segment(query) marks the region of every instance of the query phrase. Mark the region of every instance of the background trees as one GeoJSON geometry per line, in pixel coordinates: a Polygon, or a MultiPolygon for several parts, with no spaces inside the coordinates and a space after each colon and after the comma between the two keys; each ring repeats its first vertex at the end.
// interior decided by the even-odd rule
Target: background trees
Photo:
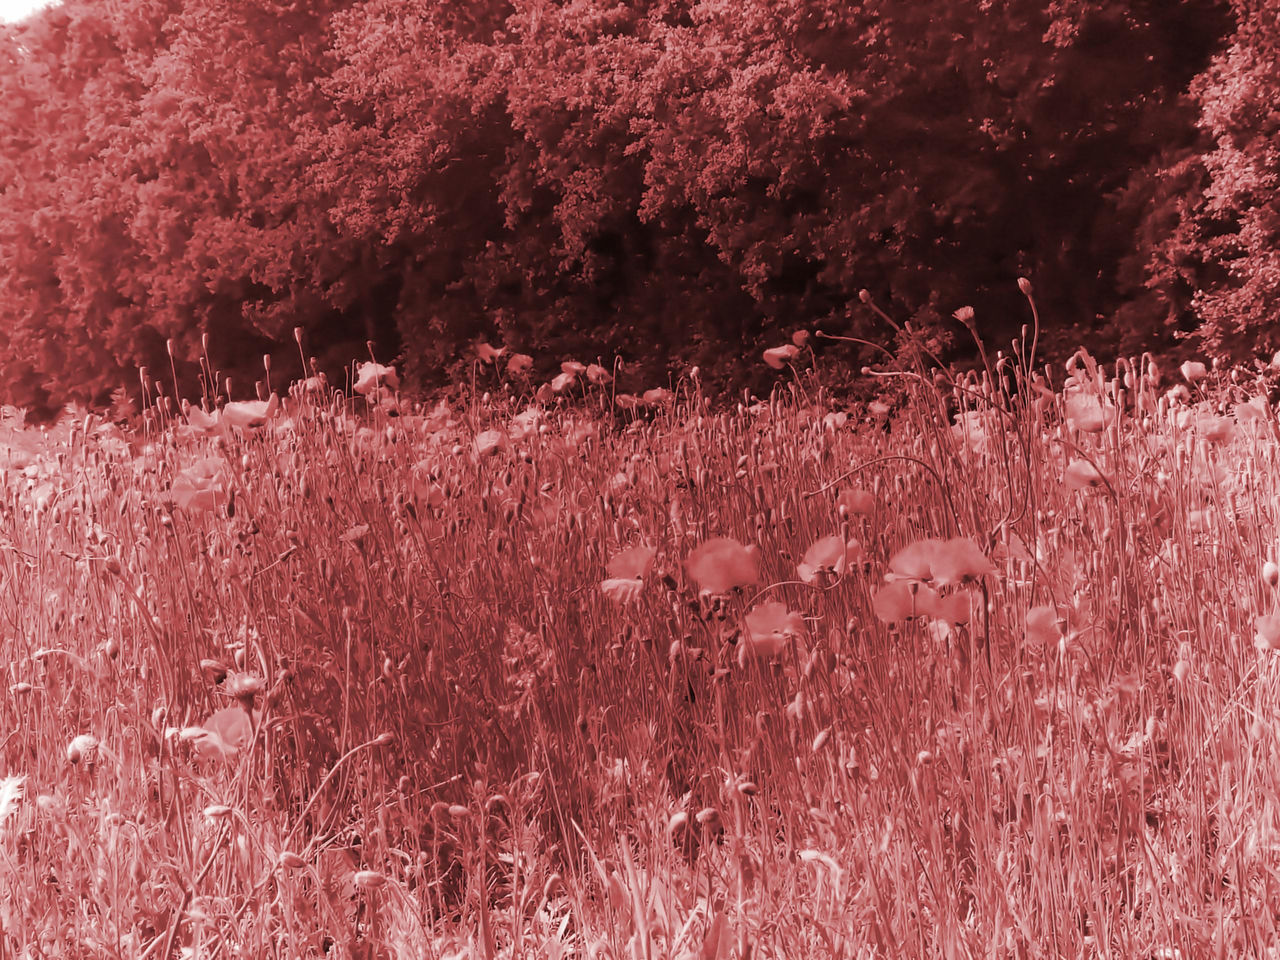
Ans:
{"type": "Polygon", "coordinates": [[[856,302],[862,287],[944,349],[963,354],[952,310],[972,303],[983,334],[999,345],[1027,319],[1013,278],[1029,275],[1062,347],[1081,341],[1127,351],[1168,345],[1174,333],[1202,328],[1215,347],[1245,310],[1261,317],[1275,284],[1226,265],[1267,255],[1266,149],[1276,47],[1257,3],[1037,2],[935,3],[895,0],[714,0],[447,2],[423,0],[286,4],[71,0],[0,36],[0,352],[5,396],[25,403],[101,399],[142,364],[167,370],[169,341],[188,376],[207,332],[216,365],[252,376],[263,351],[297,365],[291,329],[302,325],[312,351],[345,363],[370,339],[424,383],[445,381],[480,337],[533,355],[550,367],[562,359],[622,356],[646,386],[693,362],[714,385],[762,385],[759,350],[802,326],[884,340],[891,334],[856,302]]]}

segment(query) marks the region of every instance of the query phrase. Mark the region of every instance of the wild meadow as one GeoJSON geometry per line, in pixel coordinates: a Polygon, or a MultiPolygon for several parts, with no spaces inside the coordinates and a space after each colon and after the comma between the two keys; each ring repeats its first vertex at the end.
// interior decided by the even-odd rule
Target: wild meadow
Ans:
{"type": "Polygon", "coordinates": [[[1264,369],[1162,368],[1150,358],[1100,365],[1083,349],[1065,365],[1039,366],[1026,339],[964,374],[912,352],[865,372],[879,399],[841,403],[812,375],[787,370],[812,343],[802,334],[762,357],[785,378],[770,398],[716,405],[695,374],[637,397],[618,394],[606,369],[567,361],[555,381],[534,391],[523,359],[483,346],[462,399],[423,403],[399,392],[395,368],[362,362],[348,385],[267,383],[255,402],[230,396],[211,372],[202,401],[157,397],[154,372],[143,377],[152,402],[128,429],[83,411],[36,430],[11,409],[0,432],[6,467],[0,532],[0,957],[711,959],[832,957],[1176,958],[1274,955],[1280,894],[1277,554],[1280,436],[1264,369]]]}

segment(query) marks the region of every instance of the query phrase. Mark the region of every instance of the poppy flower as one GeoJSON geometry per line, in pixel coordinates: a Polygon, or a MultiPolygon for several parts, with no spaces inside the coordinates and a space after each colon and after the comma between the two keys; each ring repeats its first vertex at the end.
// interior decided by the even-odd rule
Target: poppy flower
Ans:
{"type": "Polygon", "coordinates": [[[223,425],[245,429],[262,426],[279,410],[279,396],[273,393],[268,401],[249,401],[229,402],[222,408],[219,420],[223,425]]]}
{"type": "Polygon", "coordinates": [[[1223,443],[1228,442],[1235,437],[1236,425],[1235,420],[1229,417],[1219,417],[1207,411],[1199,416],[1195,423],[1196,432],[1209,443],[1223,443]]]}
{"type": "Polygon", "coordinates": [[[506,434],[498,430],[487,430],[477,435],[474,441],[474,449],[476,457],[481,459],[495,453],[505,446],[508,438],[506,434]]]}
{"type": "Polygon", "coordinates": [[[764,361],[772,368],[782,370],[786,363],[798,355],[800,351],[796,345],[791,344],[767,349],[763,352],[764,361]]]}
{"type": "Polygon", "coordinates": [[[610,578],[601,582],[601,589],[605,596],[611,600],[621,603],[633,602],[639,599],[644,589],[644,584],[642,579],[623,577],[625,578],[610,578]]]}
{"type": "Polygon", "coordinates": [[[1078,490],[1095,489],[1104,485],[1105,481],[1102,475],[1091,462],[1084,460],[1073,460],[1066,468],[1063,475],[1063,483],[1070,489],[1078,490]]]}
{"type": "Polygon", "coordinates": [[[191,406],[186,411],[187,419],[190,426],[197,431],[208,434],[218,426],[218,416],[216,412],[212,415],[205,412],[202,408],[191,406]]]}
{"type": "Polygon", "coordinates": [[[1186,361],[1181,365],[1180,370],[1183,377],[1190,383],[1195,383],[1207,376],[1207,369],[1204,363],[1193,361],[1186,361]]]}
{"type": "Polygon", "coordinates": [[[868,491],[858,488],[852,488],[842,491],[837,500],[837,507],[844,507],[848,514],[869,517],[874,514],[876,506],[876,500],[874,495],[868,491]]]}
{"type": "Polygon", "coordinates": [[[808,330],[801,329],[793,333],[792,338],[792,342],[796,347],[801,348],[806,346],[811,335],[808,330]]]}
{"type": "Polygon", "coordinates": [[[967,624],[971,618],[975,595],[973,591],[967,590],[961,590],[941,598],[933,604],[929,614],[937,619],[953,625],[958,624],[967,624]]]}
{"type": "Polygon", "coordinates": [[[943,545],[943,540],[928,538],[910,544],[897,552],[889,561],[889,580],[904,580],[927,581],[933,578],[932,561],[934,556],[943,545]]]}
{"type": "Polygon", "coordinates": [[[1256,632],[1254,642],[1255,647],[1260,651],[1280,649],[1280,615],[1272,614],[1255,617],[1254,623],[1256,632]]]}
{"type": "Polygon", "coordinates": [[[864,555],[862,548],[856,541],[845,542],[839,535],[832,535],[816,541],[806,552],[802,561],[797,567],[798,577],[808,583],[812,583],[817,579],[819,571],[826,570],[838,577],[842,575],[851,563],[861,562],[864,555]]]}
{"type": "Polygon", "coordinates": [[[1096,395],[1077,390],[1066,400],[1065,409],[1066,420],[1072,428],[1083,432],[1096,433],[1100,432],[1116,417],[1117,411],[1115,407],[1109,404],[1104,404],[1096,395]]]}
{"type": "Polygon", "coordinates": [[[203,724],[203,734],[192,741],[197,754],[204,759],[232,761],[240,751],[248,745],[252,737],[252,723],[249,714],[239,706],[232,706],[215,711],[203,724]]]}
{"type": "Polygon", "coordinates": [[[508,360],[506,369],[508,374],[512,376],[524,376],[529,372],[533,364],[533,358],[527,354],[517,353],[512,355],[508,360]]]}
{"type": "Polygon", "coordinates": [[[626,549],[615,555],[609,562],[607,568],[610,578],[642,579],[648,571],[656,554],[656,549],[642,545],[626,549]]]}
{"type": "Polygon", "coordinates": [[[1047,647],[1058,643],[1061,638],[1061,634],[1058,624],[1059,616],[1052,606],[1042,605],[1029,609],[1026,616],[1026,640],[1035,647],[1047,647]]]}
{"type": "Polygon", "coordinates": [[[612,376],[606,369],[599,365],[592,363],[586,369],[586,375],[589,381],[594,384],[599,385],[607,384],[612,380],[612,376]]]}
{"type": "Polygon", "coordinates": [[[671,392],[665,388],[658,388],[647,389],[642,395],[642,400],[644,404],[651,407],[660,405],[670,400],[673,396],[671,392]]]}
{"type": "Polygon", "coordinates": [[[1269,418],[1269,408],[1266,398],[1262,396],[1256,396],[1248,401],[1234,405],[1233,411],[1237,420],[1241,423],[1246,423],[1255,421],[1262,422],[1269,418]]]}
{"type": "Polygon", "coordinates": [[[171,487],[171,492],[175,505],[184,510],[196,512],[208,512],[216,509],[218,500],[225,492],[225,463],[221,458],[211,457],[193,463],[177,474],[171,487]]]}
{"type": "Polygon", "coordinates": [[[578,375],[586,372],[587,367],[577,361],[572,360],[562,362],[561,367],[562,372],[576,377],[578,375]]]}
{"type": "Polygon", "coordinates": [[[878,590],[872,597],[872,608],[877,618],[885,622],[895,622],[921,616],[933,616],[940,598],[936,591],[926,584],[904,580],[893,580],[878,590]]]}
{"type": "Polygon", "coordinates": [[[489,363],[493,362],[505,352],[506,348],[495,348],[483,341],[476,344],[475,348],[477,356],[481,362],[489,363]]]}
{"type": "Polygon", "coordinates": [[[976,544],[970,538],[958,537],[941,542],[929,561],[934,586],[948,586],[967,582],[995,572],[995,567],[976,544]]]}
{"type": "Polygon", "coordinates": [[[685,564],[688,573],[701,589],[713,593],[723,593],[733,588],[755,584],[760,581],[760,560],[758,550],[754,547],[748,547],[731,538],[715,538],[702,544],[690,553],[685,564]]]}
{"type": "Polygon", "coordinates": [[[799,613],[788,610],[782,602],[771,601],[757,605],[745,617],[745,629],[738,650],[739,666],[745,666],[748,661],[754,659],[768,659],[779,655],[785,650],[790,637],[798,636],[804,632],[803,618],[799,613]]]}
{"type": "Polygon", "coordinates": [[[575,382],[577,377],[576,373],[568,371],[563,371],[559,374],[550,382],[550,388],[553,393],[560,393],[575,382]]]}
{"type": "Polygon", "coordinates": [[[398,389],[399,383],[398,374],[393,366],[386,366],[369,361],[361,364],[357,369],[357,379],[353,388],[357,393],[367,397],[381,386],[385,386],[392,390],[398,389]]]}

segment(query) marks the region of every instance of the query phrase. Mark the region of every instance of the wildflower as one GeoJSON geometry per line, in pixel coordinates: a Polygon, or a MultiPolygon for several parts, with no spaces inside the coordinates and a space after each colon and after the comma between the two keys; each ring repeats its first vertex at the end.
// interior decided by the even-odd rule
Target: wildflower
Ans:
{"type": "Polygon", "coordinates": [[[229,402],[222,408],[219,420],[223,425],[245,429],[263,426],[279,409],[279,396],[273,393],[268,401],[249,401],[229,402]]]}
{"type": "Polygon", "coordinates": [[[772,368],[781,370],[786,363],[799,354],[799,348],[793,344],[789,344],[767,349],[763,353],[764,361],[772,368]]]}
{"type": "Polygon", "coordinates": [[[353,881],[356,887],[363,890],[375,890],[384,887],[388,882],[385,875],[376,871],[368,870],[362,870],[356,872],[353,876],[353,881]]]}
{"type": "Polygon", "coordinates": [[[221,759],[229,762],[248,745],[252,737],[252,722],[249,714],[236,705],[215,711],[204,723],[202,728],[191,728],[192,737],[185,736],[188,731],[183,730],[183,739],[193,739],[197,754],[207,760],[221,759]]]}
{"type": "Polygon", "coordinates": [[[1206,411],[1197,418],[1195,425],[1197,433],[1209,443],[1221,443],[1228,442],[1234,438],[1236,429],[1236,422],[1231,417],[1219,417],[1206,411]]]}
{"type": "Polygon", "coordinates": [[[1063,480],[1064,485],[1071,489],[1078,490],[1093,489],[1103,486],[1105,482],[1104,477],[1091,462],[1084,460],[1073,460],[1064,471],[1063,480]]]}
{"type": "Polygon", "coordinates": [[[591,383],[598,385],[603,385],[608,383],[613,379],[610,373],[600,365],[592,363],[586,369],[586,376],[591,383]]]}
{"type": "Polygon", "coordinates": [[[563,371],[550,381],[550,390],[554,393],[561,393],[576,381],[576,373],[567,371],[563,371]]]}
{"type": "Polygon", "coordinates": [[[944,621],[949,624],[965,624],[970,622],[975,594],[969,590],[960,590],[940,599],[933,604],[929,614],[939,620],[944,621]]]}
{"type": "Polygon", "coordinates": [[[934,585],[941,587],[967,582],[995,572],[995,567],[971,539],[963,537],[956,537],[941,543],[929,561],[929,565],[934,585]]]}
{"type": "Polygon", "coordinates": [[[1074,429],[1084,432],[1095,433],[1100,432],[1115,418],[1117,411],[1113,405],[1105,404],[1095,395],[1076,390],[1067,398],[1065,414],[1068,424],[1074,429]]]}
{"type": "Polygon", "coordinates": [[[872,598],[872,608],[877,618],[885,622],[894,622],[932,614],[936,610],[939,597],[935,590],[926,584],[894,579],[876,592],[872,598]]]}
{"type": "Polygon", "coordinates": [[[1186,361],[1180,366],[1180,371],[1185,380],[1193,384],[1207,376],[1207,369],[1204,363],[1193,361],[1186,361]]]}
{"type": "Polygon", "coordinates": [[[195,430],[202,433],[209,433],[217,427],[218,419],[217,414],[210,415],[201,408],[192,406],[188,406],[186,413],[188,424],[195,430]]]}
{"type": "Polygon", "coordinates": [[[1255,617],[1254,623],[1256,632],[1254,644],[1259,651],[1263,651],[1280,649],[1280,615],[1272,614],[1255,617]]]}
{"type": "Polygon", "coordinates": [[[1242,423],[1246,423],[1255,421],[1262,422],[1268,419],[1270,413],[1266,397],[1262,396],[1256,396],[1245,402],[1234,405],[1233,410],[1236,420],[1242,423]]]}
{"type": "Polygon", "coordinates": [[[609,562],[607,570],[611,578],[617,578],[642,579],[648,571],[656,554],[656,549],[643,545],[626,549],[615,555],[609,562]]]}
{"type": "Polygon", "coordinates": [[[215,509],[219,499],[225,492],[225,460],[212,456],[193,463],[178,473],[170,487],[174,503],[181,509],[196,512],[209,512],[215,509]]]}
{"type": "Polygon", "coordinates": [[[475,348],[477,356],[481,362],[488,363],[492,363],[504,353],[505,353],[506,347],[496,348],[483,341],[476,344],[475,348]]]}
{"type": "Polygon", "coordinates": [[[476,436],[474,443],[474,451],[477,458],[482,459],[497,452],[506,445],[508,435],[498,430],[487,430],[476,436]]]}
{"type": "Polygon", "coordinates": [[[793,333],[792,338],[792,344],[798,348],[804,348],[807,344],[811,335],[808,330],[801,329],[793,333]]]}
{"type": "Polygon", "coordinates": [[[672,392],[664,388],[652,388],[644,392],[641,398],[644,404],[651,407],[658,406],[672,399],[672,392]]]}
{"type": "Polygon", "coordinates": [[[755,606],[745,618],[746,629],[738,650],[739,665],[744,667],[749,660],[771,658],[779,655],[786,647],[788,639],[803,633],[803,619],[799,613],[789,611],[783,603],[771,601],[755,606]]]}
{"type": "Polygon", "coordinates": [[[875,512],[876,502],[874,495],[868,491],[860,488],[850,488],[842,491],[837,500],[837,508],[842,508],[850,515],[870,516],[875,512]]]}
{"type": "Polygon", "coordinates": [[[16,811],[18,804],[22,799],[25,779],[22,775],[0,777],[0,828],[4,825],[5,821],[16,811]]]}
{"type": "Polygon", "coordinates": [[[822,422],[824,429],[832,431],[837,430],[845,425],[848,418],[846,413],[842,412],[834,412],[826,414],[823,418],[822,422]]]}
{"type": "Polygon", "coordinates": [[[357,369],[357,379],[353,388],[356,392],[366,397],[371,393],[376,392],[377,388],[384,385],[392,390],[398,389],[399,385],[398,374],[393,366],[386,366],[372,362],[364,362],[357,369]]]}
{"type": "Polygon", "coordinates": [[[903,580],[926,581],[932,578],[932,557],[944,545],[942,540],[927,538],[910,544],[896,553],[889,561],[889,572],[887,580],[903,580]]]}
{"type": "Polygon", "coordinates": [[[846,542],[837,534],[817,540],[806,552],[802,562],[797,567],[798,576],[807,583],[813,583],[817,578],[819,571],[826,570],[838,577],[842,576],[851,562],[860,562],[863,556],[862,547],[855,541],[846,542]]]}
{"type": "Polygon", "coordinates": [[[971,323],[975,315],[974,307],[970,306],[963,306],[954,311],[953,315],[955,319],[967,326],[971,323]]]}
{"type": "Polygon", "coordinates": [[[68,761],[73,764],[78,764],[83,760],[92,760],[97,750],[99,742],[95,737],[89,734],[81,734],[72,739],[67,748],[66,753],[68,761]]]}
{"type": "Polygon", "coordinates": [[[519,353],[511,355],[507,363],[507,373],[512,376],[522,377],[528,374],[532,367],[533,363],[533,358],[527,354],[519,353]]]}
{"type": "Polygon", "coordinates": [[[1266,561],[1262,568],[1262,579],[1269,586],[1274,589],[1280,584],[1280,567],[1275,563],[1271,561],[1266,561]]]}
{"type": "Polygon", "coordinates": [[[1026,640],[1035,647],[1048,647],[1058,642],[1061,638],[1061,634],[1058,624],[1058,616],[1054,608],[1050,606],[1041,605],[1029,609],[1026,618],[1026,640]]]}
{"type": "Polygon", "coordinates": [[[252,709],[252,705],[256,697],[261,693],[265,686],[264,681],[259,677],[248,673],[238,672],[231,672],[219,687],[224,694],[233,698],[240,702],[246,712],[252,709]]]}
{"type": "Polygon", "coordinates": [[[686,568],[691,577],[698,583],[701,589],[714,593],[723,593],[733,588],[758,583],[760,578],[759,553],[755,547],[745,547],[737,541],[730,538],[714,538],[694,549],[686,560],[686,568]]]}
{"type": "Polygon", "coordinates": [[[587,368],[579,362],[571,360],[562,362],[561,367],[562,372],[575,377],[586,372],[587,368]]]}

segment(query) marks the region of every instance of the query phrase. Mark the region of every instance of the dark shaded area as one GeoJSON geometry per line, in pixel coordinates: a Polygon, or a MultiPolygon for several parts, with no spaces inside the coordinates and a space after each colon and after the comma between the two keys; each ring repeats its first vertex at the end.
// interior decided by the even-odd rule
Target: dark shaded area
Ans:
{"type": "MultiPolygon", "coordinates": [[[[894,332],[858,302],[860,289],[954,360],[964,361],[973,347],[951,313],[972,304],[982,336],[999,348],[1030,318],[1015,279],[1032,278],[1051,353],[1087,342],[1100,353],[1171,350],[1189,332],[1220,349],[1231,313],[1237,352],[1268,346],[1264,323],[1277,291],[1228,265],[1264,255],[1261,239],[1280,231],[1274,200],[1222,185],[1233,170],[1222,151],[1240,148],[1265,167],[1275,135],[1275,40],[1250,25],[1256,2],[948,3],[751,0],[732,9],[697,2],[579,3],[518,10],[506,3],[326,1],[287,8],[145,0],[103,11],[87,0],[72,0],[0,33],[0,394],[8,401],[53,408],[70,400],[102,403],[120,387],[138,390],[137,366],[168,371],[171,342],[182,392],[194,393],[206,334],[211,362],[247,397],[269,353],[276,385],[305,372],[292,331],[335,383],[351,360],[397,362],[422,387],[460,379],[477,340],[535,356],[538,378],[554,373],[563,359],[625,359],[623,390],[644,389],[696,363],[711,389],[766,389],[773,380],[759,353],[803,327],[890,343],[894,332]]],[[[824,359],[857,368],[872,355],[827,344],[824,359]]]]}

